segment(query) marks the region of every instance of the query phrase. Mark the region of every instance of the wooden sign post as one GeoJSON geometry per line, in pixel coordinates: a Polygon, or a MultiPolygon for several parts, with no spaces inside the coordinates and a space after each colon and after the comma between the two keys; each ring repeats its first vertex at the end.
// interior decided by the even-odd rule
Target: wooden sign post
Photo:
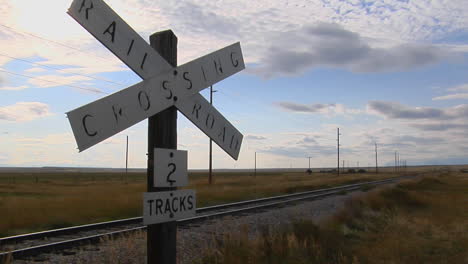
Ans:
{"type": "MultiPolygon", "coordinates": [[[[147,192],[153,192],[170,191],[178,189],[175,187],[154,187],[154,148],[177,149],[177,109],[173,106],[153,116],[149,117],[148,122],[148,152],[147,175],[147,192]]],[[[147,225],[147,263],[176,263],[176,244],[177,226],[175,221],[165,223],[153,224],[147,225]]],[[[177,65],[177,38],[173,32],[170,30],[156,33],[150,36],[150,45],[168,62],[175,68],[177,65]]]]}
{"type": "Polygon", "coordinates": [[[187,185],[187,153],[177,151],[177,109],[183,114],[234,159],[238,160],[243,135],[198,92],[240,71],[245,68],[240,43],[236,43],[177,67],[177,38],[171,30],[156,33],[150,36],[150,45],[144,40],[102,0],[73,0],[67,13],[72,17],[130,68],[144,80],[110,95],[68,112],[67,116],[80,152],[84,150],[147,118],[148,118],[147,188],[148,192],[143,195],[143,212],[144,224],[148,224],[147,235],[147,247],[148,263],[176,264],[176,238],[177,228],[175,219],[195,214],[196,199],[194,190],[177,190],[177,186],[187,185]],[[171,167],[165,181],[156,180],[168,169],[163,166],[171,167]],[[156,158],[155,149],[161,153],[170,153],[169,162],[167,157],[156,158]],[[181,164],[180,171],[176,172],[176,163],[181,164]],[[155,168],[162,168],[156,172],[155,168]],[[173,173],[175,178],[170,178],[173,173]]]}

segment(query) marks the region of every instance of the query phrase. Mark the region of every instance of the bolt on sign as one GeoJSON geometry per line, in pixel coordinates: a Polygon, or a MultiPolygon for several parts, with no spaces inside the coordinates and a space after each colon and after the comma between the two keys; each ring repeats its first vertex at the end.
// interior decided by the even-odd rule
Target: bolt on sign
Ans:
{"type": "MultiPolygon", "coordinates": [[[[198,92],[240,71],[245,69],[240,43],[238,42],[174,68],[102,0],[74,0],[67,13],[72,17],[131,69],[144,80],[115,93],[68,112],[67,116],[80,152],[87,149],[129,127],[170,107],[174,106],[226,152],[237,161],[242,141],[243,135],[198,92]]],[[[148,192],[143,194],[144,224],[161,223],[195,215],[196,199],[194,190],[176,190],[164,192],[148,192]]],[[[170,149],[159,149],[155,148],[155,160],[154,187],[174,187],[188,185],[187,168],[187,152],[170,149]]]]}

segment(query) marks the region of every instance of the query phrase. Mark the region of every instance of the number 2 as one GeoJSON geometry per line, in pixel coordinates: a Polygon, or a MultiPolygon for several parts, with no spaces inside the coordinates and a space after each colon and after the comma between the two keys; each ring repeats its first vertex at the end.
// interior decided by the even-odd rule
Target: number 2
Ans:
{"type": "Polygon", "coordinates": [[[169,173],[166,178],[167,182],[169,182],[171,186],[177,181],[170,179],[171,175],[176,171],[176,167],[175,163],[170,163],[169,162],[168,167],[172,167],[172,171],[171,169],[169,173]]]}

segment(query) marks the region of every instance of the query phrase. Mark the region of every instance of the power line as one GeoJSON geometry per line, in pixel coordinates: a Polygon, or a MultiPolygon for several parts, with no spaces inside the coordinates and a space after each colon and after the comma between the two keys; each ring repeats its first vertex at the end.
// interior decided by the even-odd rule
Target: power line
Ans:
{"type": "Polygon", "coordinates": [[[100,91],[101,90],[90,88],[86,88],[78,86],[67,84],[60,83],[55,81],[48,80],[36,77],[26,75],[12,72],[4,70],[5,69],[0,69],[1,72],[5,72],[6,73],[23,77],[28,78],[35,79],[46,82],[58,84],[62,86],[66,86],[78,89],[85,90],[96,93],[104,94],[108,94],[108,93],[100,91]]]}
{"type": "Polygon", "coordinates": [[[124,86],[126,86],[126,84],[124,84],[108,80],[104,78],[94,77],[94,76],[77,73],[66,71],[66,70],[50,66],[34,62],[19,58],[0,53],[0,56],[2,56],[28,63],[44,68],[52,69],[58,71],[59,71],[70,74],[86,77],[101,81],[109,82],[110,83],[119,85],[124,86]]]}
{"type": "Polygon", "coordinates": [[[77,51],[82,53],[91,54],[96,57],[98,57],[107,61],[112,61],[112,60],[106,57],[101,56],[87,52],[82,50],[65,44],[52,40],[46,38],[27,32],[22,32],[13,28],[0,23],[0,26],[4,27],[10,30],[20,34],[27,35],[55,44],[61,46],[77,51]]]}

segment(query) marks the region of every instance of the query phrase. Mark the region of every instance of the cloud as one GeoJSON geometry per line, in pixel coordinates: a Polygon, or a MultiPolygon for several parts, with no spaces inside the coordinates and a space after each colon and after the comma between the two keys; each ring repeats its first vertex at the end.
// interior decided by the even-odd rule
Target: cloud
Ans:
{"type": "Polygon", "coordinates": [[[320,103],[308,105],[290,102],[286,102],[282,101],[284,102],[279,102],[273,103],[277,106],[284,110],[292,112],[311,113],[316,113],[321,111],[330,107],[335,107],[335,104],[320,104],[320,103]]]}
{"type": "Polygon", "coordinates": [[[328,146],[322,146],[318,145],[316,146],[292,145],[283,145],[281,146],[274,146],[268,147],[262,150],[262,152],[269,153],[276,155],[297,158],[312,156],[332,155],[336,154],[336,147],[328,146]]]}
{"type": "Polygon", "coordinates": [[[375,72],[407,70],[436,63],[451,57],[453,54],[434,45],[412,44],[403,44],[387,48],[379,48],[371,47],[367,40],[363,38],[357,33],[348,30],[337,24],[319,23],[315,25],[305,26],[301,29],[282,33],[272,37],[261,58],[259,66],[251,68],[248,72],[267,78],[292,75],[298,75],[313,68],[322,67],[331,67],[348,69],[354,72],[375,72]]]}
{"type": "Polygon", "coordinates": [[[438,96],[431,99],[433,100],[443,100],[462,99],[468,99],[468,84],[462,84],[457,86],[448,88],[447,91],[450,92],[455,92],[457,93],[447,94],[449,95],[438,96]]]}
{"type": "Polygon", "coordinates": [[[30,68],[26,70],[25,71],[25,72],[32,73],[45,72],[46,70],[46,69],[38,67],[34,67],[30,68]]]}
{"type": "Polygon", "coordinates": [[[22,85],[18,86],[0,86],[0,90],[8,90],[12,91],[17,90],[22,90],[28,88],[28,86],[26,85],[22,85]]]}
{"type": "Polygon", "coordinates": [[[8,106],[0,107],[0,120],[18,122],[30,121],[48,116],[52,114],[49,109],[49,105],[39,102],[19,102],[15,104],[8,106]]]}
{"type": "Polygon", "coordinates": [[[246,136],[245,139],[248,140],[266,140],[267,138],[263,136],[258,135],[254,135],[250,134],[246,136]]]}
{"type": "Polygon", "coordinates": [[[396,142],[401,143],[405,143],[413,145],[428,145],[439,144],[445,142],[445,139],[441,137],[436,137],[434,136],[430,137],[416,136],[408,135],[405,135],[401,136],[394,136],[392,140],[395,144],[396,142]]]}
{"type": "Polygon", "coordinates": [[[416,128],[422,130],[434,131],[459,130],[463,130],[468,129],[468,104],[464,104],[446,108],[416,107],[409,107],[396,102],[376,101],[370,101],[367,106],[367,108],[369,113],[379,115],[389,119],[394,119],[406,121],[404,125],[416,128]]]}
{"type": "Polygon", "coordinates": [[[426,131],[443,131],[456,129],[459,130],[468,130],[468,124],[460,123],[446,122],[443,122],[439,123],[413,123],[409,125],[411,126],[418,129],[426,131]]]}
{"type": "Polygon", "coordinates": [[[449,117],[446,112],[440,109],[435,108],[419,107],[412,108],[408,107],[396,102],[378,101],[370,101],[368,104],[368,111],[384,116],[388,118],[399,119],[444,119],[449,117]]]}
{"type": "Polygon", "coordinates": [[[74,75],[74,76],[52,75],[42,75],[35,79],[30,79],[29,78],[28,83],[39,88],[43,88],[52,87],[63,85],[72,85],[80,81],[87,81],[92,79],[84,76],[80,76],[74,75]]]}
{"type": "Polygon", "coordinates": [[[462,99],[468,99],[468,93],[457,93],[455,94],[451,94],[442,96],[438,96],[431,99],[433,100],[445,100],[462,99]]]}
{"type": "Polygon", "coordinates": [[[266,146],[259,151],[263,152],[281,156],[284,156],[294,158],[300,158],[310,156],[319,156],[336,154],[336,146],[330,145],[330,141],[325,141],[322,144],[315,139],[321,137],[313,134],[293,133],[288,135],[288,139],[282,143],[278,143],[268,146],[266,146]]]}
{"type": "Polygon", "coordinates": [[[447,89],[448,91],[455,92],[468,92],[468,82],[467,84],[463,84],[453,87],[447,89]]]}
{"type": "Polygon", "coordinates": [[[303,104],[291,102],[283,101],[279,102],[274,102],[273,104],[281,109],[285,111],[291,112],[302,113],[312,113],[329,114],[327,115],[334,114],[358,114],[363,111],[356,109],[350,109],[341,104],[323,104],[319,103],[311,104],[303,104]]]}

